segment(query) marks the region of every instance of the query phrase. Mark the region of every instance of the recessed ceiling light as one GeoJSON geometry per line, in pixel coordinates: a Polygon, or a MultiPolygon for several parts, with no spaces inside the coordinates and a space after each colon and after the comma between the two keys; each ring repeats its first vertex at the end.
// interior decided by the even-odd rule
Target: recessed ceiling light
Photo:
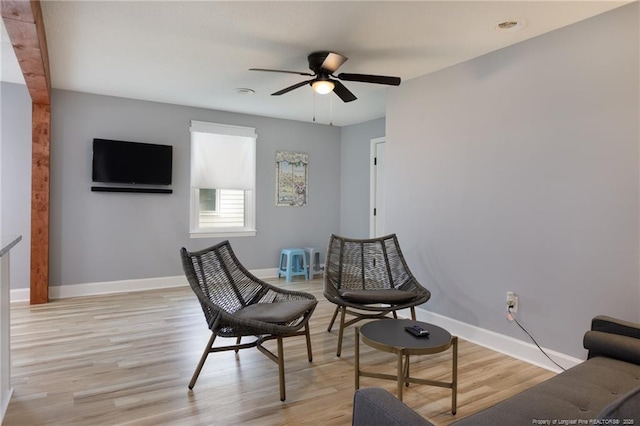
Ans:
{"type": "Polygon", "coordinates": [[[237,88],[233,90],[235,91],[234,92],[239,95],[251,95],[255,93],[256,92],[252,89],[248,88],[237,88]]]}
{"type": "Polygon", "coordinates": [[[509,19],[496,24],[494,27],[494,30],[502,32],[511,32],[520,30],[526,26],[526,21],[523,19],[509,19]]]}

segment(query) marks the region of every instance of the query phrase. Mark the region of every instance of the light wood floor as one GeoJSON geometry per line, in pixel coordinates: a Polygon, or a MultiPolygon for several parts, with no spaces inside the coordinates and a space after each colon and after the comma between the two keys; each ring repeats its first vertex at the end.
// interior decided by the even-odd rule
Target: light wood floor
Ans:
{"type": "MultiPolygon", "coordinates": [[[[314,293],[320,302],[311,320],[313,363],[307,361],[304,337],[285,338],[286,402],[279,401],[277,366],[255,349],[211,354],[192,392],[186,387],[210,334],[196,299],[188,287],[123,294],[58,300],[45,305],[30,306],[20,303],[12,305],[12,381],[14,393],[5,418],[4,425],[227,425],[350,425],[354,387],[354,327],[347,329],[341,359],[335,356],[338,331],[326,332],[334,307],[322,297],[322,281],[317,280],[286,283],[282,280],[272,280],[276,285],[314,293]]],[[[450,414],[450,390],[414,384],[405,390],[404,402],[437,425],[445,425],[478,411],[553,376],[550,372],[461,340],[459,347],[459,375],[458,414],[450,414]]],[[[451,352],[412,358],[412,375],[439,380],[450,380],[451,352]]],[[[361,369],[394,373],[395,356],[361,345],[361,369]]],[[[395,382],[363,377],[360,387],[381,386],[395,393],[395,382]]]]}

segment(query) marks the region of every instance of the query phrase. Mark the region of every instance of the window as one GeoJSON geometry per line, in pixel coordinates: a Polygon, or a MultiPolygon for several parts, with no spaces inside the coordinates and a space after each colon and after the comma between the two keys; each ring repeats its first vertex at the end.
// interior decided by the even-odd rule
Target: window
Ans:
{"type": "Polygon", "coordinates": [[[217,215],[217,207],[219,204],[217,197],[220,192],[214,189],[199,188],[199,202],[200,212],[205,212],[211,215],[217,215]]]}
{"type": "Polygon", "coordinates": [[[256,234],[255,225],[255,189],[256,143],[257,136],[254,128],[241,127],[195,121],[191,121],[191,181],[190,233],[192,237],[205,237],[252,236],[256,234]]]}

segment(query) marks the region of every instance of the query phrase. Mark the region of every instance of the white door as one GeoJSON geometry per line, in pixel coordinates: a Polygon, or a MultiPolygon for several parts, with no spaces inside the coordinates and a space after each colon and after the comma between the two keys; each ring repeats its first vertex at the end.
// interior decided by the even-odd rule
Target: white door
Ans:
{"type": "Polygon", "coordinates": [[[385,138],[378,138],[371,141],[371,194],[370,233],[371,237],[377,237],[386,235],[384,228],[385,214],[384,191],[385,155],[385,138]]]}

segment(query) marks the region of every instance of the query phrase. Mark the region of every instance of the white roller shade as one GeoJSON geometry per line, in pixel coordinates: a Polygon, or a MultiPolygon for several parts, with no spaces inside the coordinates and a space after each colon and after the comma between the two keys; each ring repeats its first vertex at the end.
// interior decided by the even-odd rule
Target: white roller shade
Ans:
{"type": "Polygon", "coordinates": [[[220,124],[204,122],[192,120],[190,130],[191,132],[208,133],[221,135],[247,137],[257,139],[257,136],[255,132],[255,128],[220,124]]]}
{"type": "Polygon", "coordinates": [[[255,129],[250,128],[192,121],[191,126],[192,137],[191,152],[191,186],[195,188],[211,188],[245,190],[253,190],[255,185],[256,145],[256,138],[255,129]]]}

